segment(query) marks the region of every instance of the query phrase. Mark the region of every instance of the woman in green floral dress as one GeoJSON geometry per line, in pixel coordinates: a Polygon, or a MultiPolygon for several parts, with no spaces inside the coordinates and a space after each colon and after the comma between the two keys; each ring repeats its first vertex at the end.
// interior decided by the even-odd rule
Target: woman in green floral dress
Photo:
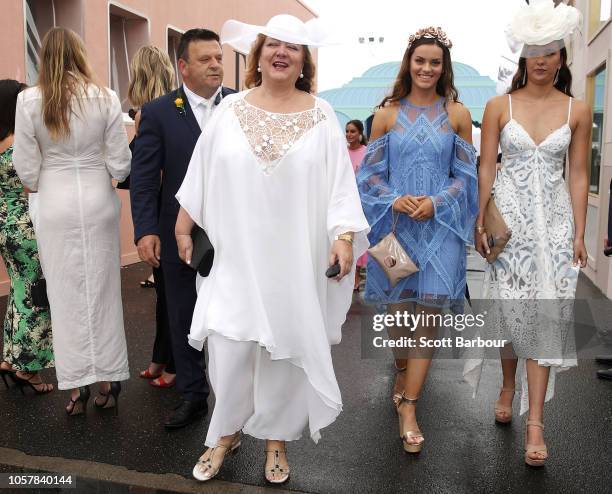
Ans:
{"type": "Polygon", "coordinates": [[[26,86],[14,80],[1,80],[0,85],[0,252],[8,272],[11,282],[3,331],[3,351],[0,374],[6,385],[8,376],[22,388],[29,387],[39,394],[47,393],[53,390],[53,386],[42,381],[39,370],[55,366],[52,348],[51,320],[48,308],[34,307],[32,300],[32,287],[42,276],[34,229],[28,211],[28,197],[12,165],[12,146],[17,95],[26,86]]]}

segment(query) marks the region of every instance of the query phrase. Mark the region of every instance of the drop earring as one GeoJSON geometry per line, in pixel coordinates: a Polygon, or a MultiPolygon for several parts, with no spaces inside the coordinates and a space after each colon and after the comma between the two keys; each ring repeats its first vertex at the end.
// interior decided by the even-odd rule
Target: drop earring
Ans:
{"type": "Polygon", "coordinates": [[[522,82],[522,86],[525,86],[527,81],[527,71],[525,67],[525,70],[523,74],[522,82]]]}
{"type": "Polygon", "coordinates": [[[558,83],[558,79],[560,70],[559,67],[556,72],[554,80],[553,85],[556,85],[558,83]]]}
{"type": "Polygon", "coordinates": [[[304,78],[304,74],[301,72],[299,76],[300,79],[303,79],[304,78]]]}
{"type": "Polygon", "coordinates": [[[259,73],[261,73],[261,68],[258,64],[257,71],[259,73]]]}

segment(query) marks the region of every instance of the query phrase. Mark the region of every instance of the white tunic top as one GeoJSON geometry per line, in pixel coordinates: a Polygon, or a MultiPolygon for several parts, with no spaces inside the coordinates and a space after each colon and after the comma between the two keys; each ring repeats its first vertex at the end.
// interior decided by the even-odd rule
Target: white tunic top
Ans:
{"type": "Polygon", "coordinates": [[[272,359],[286,359],[303,369],[318,399],[324,406],[311,407],[319,411],[309,416],[311,435],[317,441],[320,429],[333,421],[341,409],[341,396],[332,365],[330,345],[340,342],[341,329],[351,302],[354,277],[348,275],[339,282],[325,278],[332,243],[338,233],[355,231],[354,252],[355,260],[367,249],[368,224],[363,214],[345,139],[333,109],[323,100],[316,97],[314,109],[292,114],[277,114],[266,112],[247,103],[243,92],[225,97],[199,138],[183,183],[176,196],[181,205],[208,234],[216,251],[213,266],[208,278],[199,278],[198,296],[189,337],[191,345],[201,349],[208,334],[218,333],[232,340],[255,341],[268,350],[272,359]]]}
{"type": "Polygon", "coordinates": [[[119,101],[115,93],[109,90],[106,94],[91,86],[79,99],[81,105],[73,101],[74,114],[70,116],[70,137],[53,141],[42,120],[42,97],[38,86],[24,91],[18,96],[13,159],[16,171],[24,185],[33,190],[38,190],[38,209],[36,231],[42,268],[47,281],[47,290],[50,303],[58,385],[59,389],[69,389],[99,381],[115,381],[129,378],[121,298],[119,220],[121,203],[111,183],[111,177],[121,181],[129,174],[131,157],[119,101]]]}

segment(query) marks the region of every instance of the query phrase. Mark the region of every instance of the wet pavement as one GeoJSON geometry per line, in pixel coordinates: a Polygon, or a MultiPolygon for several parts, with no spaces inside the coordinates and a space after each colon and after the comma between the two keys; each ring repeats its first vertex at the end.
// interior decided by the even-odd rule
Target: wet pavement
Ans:
{"type": "MultiPolygon", "coordinates": [[[[501,375],[498,362],[487,361],[478,395],[472,399],[472,389],[462,379],[462,361],[435,359],[419,403],[418,420],[427,442],[419,456],[404,454],[398,434],[396,413],[389,399],[394,377],[392,359],[361,359],[361,317],[366,312],[357,294],[343,332],[343,341],[333,351],[336,372],[344,400],[344,411],[336,422],[324,430],[318,446],[306,437],[287,446],[292,478],[279,489],[267,486],[263,476],[264,442],[245,436],[240,453],[226,461],[217,480],[201,485],[190,479],[191,468],[202,451],[208,418],[178,431],[168,432],[162,426],[165,417],[178,400],[176,390],[155,389],[137,375],[149,362],[154,332],[154,289],[141,289],[138,283],[150,274],[145,266],[138,264],[122,269],[124,310],[132,379],[125,383],[120,399],[120,414],[99,413],[90,405],[88,416],[68,417],[63,410],[69,393],[56,391],[46,396],[21,396],[17,388],[6,390],[0,382],[2,425],[0,436],[0,472],[43,471],[71,473],[77,475],[77,488],[61,492],[266,492],[285,490],[321,493],[428,492],[444,493],[483,492],[610,492],[612,480],[612,382],[595,379],[596,364],[591,360],[581,360],[579,367],[558,375],[555,398],[545,406],[546,437],[550,458],[544,469],[531,469],[523,463],[523,418],[518,416],[518,398],[515,402],[515,421],[504,427],[494,425],[492,407],[499,391],[501,375]]],[[[585,277],[580,278],[578,298],[603,298],[585,277]]],[[[476,293],[480,273],[470,272],[476,293]]],[[[45,371],[45,377],[54,383],[53,371],[45,371]]],[[[4,313],[6,298],[2,298],[0,313],[4,313]]]]}

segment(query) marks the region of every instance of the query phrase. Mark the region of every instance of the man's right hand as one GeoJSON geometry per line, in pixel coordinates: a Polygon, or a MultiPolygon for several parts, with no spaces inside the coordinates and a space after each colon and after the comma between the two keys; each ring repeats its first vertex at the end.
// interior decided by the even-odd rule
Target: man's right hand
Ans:
{"type": "Polygon", "coordinates": [[[153,267],[160,267],[160,255],[161,245],[159,236],[155,235],[145,235],[138,240],[137,245],[138,254],[141,260],[153,267]]]}

